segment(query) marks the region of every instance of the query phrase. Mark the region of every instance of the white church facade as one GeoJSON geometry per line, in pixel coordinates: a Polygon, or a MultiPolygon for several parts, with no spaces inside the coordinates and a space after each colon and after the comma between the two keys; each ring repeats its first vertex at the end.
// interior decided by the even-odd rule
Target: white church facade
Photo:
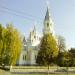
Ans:
{"type": "MultiPolygon", "coordinates": [[[[36,60],[39,49],[40,45],[40,43],[42,36],[39,35],[36,30],[35,26],[34,25],[34,29],[31,31],[27,40],[26,41],[24,36],[23,41],[23,47],[22,51],[20,55],[19,61],[19,65],[36,65],[36,60]]],[[[51,16],[50,11],[48,6],[47,9],[44,21],[43,25],[43,29],[42,32],[43,30],[43,35],[46,34],[50,33],[51,34],[55,37],[55,35],[53,29],[54,24],[51,18],[51,16]]]]}

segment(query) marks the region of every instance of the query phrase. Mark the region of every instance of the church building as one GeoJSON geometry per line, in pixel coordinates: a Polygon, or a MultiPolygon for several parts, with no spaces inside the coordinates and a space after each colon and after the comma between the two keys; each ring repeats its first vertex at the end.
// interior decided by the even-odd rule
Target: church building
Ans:
{"type": "MultiPolygon", "coordinates": [[[[19,61],[19,65],[36,65],[36,60],[39,49],[40,43],[42,36],[40,36],[37,32],[35,25],[32,31],[31,31],[27,40],[26,41],[24,36],[23,41],[23,47],[22,51],[20,55],[19,61]]],[[[43,24],[43,30],[42,28],[43,34],[44,35],[45,34],[49,34],[49,33],[53,35],[55,38],[55,35],[53,29],[54,24],[51,18],[51,16],[50,11],[48,6],[47,9],[45,17],[43,24]]]]}

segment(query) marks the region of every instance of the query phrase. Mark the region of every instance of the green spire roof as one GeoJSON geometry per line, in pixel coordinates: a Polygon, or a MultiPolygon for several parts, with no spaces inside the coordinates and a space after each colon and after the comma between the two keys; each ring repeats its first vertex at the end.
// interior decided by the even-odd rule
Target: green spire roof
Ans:
{"type": "Polygon", "coordinates": [[[45,16],[45,20],[50,20],[50,15],[49,8],[47,6],[47,11],[45,16]]]}

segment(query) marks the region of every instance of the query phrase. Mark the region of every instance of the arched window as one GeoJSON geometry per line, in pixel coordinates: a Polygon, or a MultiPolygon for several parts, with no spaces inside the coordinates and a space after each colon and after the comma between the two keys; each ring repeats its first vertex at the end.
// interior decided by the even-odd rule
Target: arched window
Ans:
{"type": "Polygon", "coordinates": [[[25,56],[25,61],[26,59],[26,54],[25,56]]]}
{"type": "Polygon", "coordinates": [[[36,39],[36,36],[33,37],[36,39]]]}
{"type": "Polygon", "coordinates": [[[38,41],[38,37],[37,35],[37,39],[38,41]]]}
{"type": "Polygon", "coordinates": [[[26,60],[26,55],[23,55],[23,60],[26,60]]]}
{"type": "Polygon", "coordinates": [[[40,36],[39,38],[39,42],[41,40],[40,36]]]}
{"type": "Polygon", "coordinates": [[[47,27],[49,27],[49,23],[47,23],[47,27]]]}
{"type": "Polygon", "coordinates": [[[24,54],[23,56],[23,61],[24,59],[24,54]]]}
{"type": "Polygon", "coordinates": [[[33,40],[32,41],[33,43],[33,40]]]}
{"type": "Polygon", "coordinates": [[[35,59],[37,59],[37,56],[35,54],[35,59]]]}

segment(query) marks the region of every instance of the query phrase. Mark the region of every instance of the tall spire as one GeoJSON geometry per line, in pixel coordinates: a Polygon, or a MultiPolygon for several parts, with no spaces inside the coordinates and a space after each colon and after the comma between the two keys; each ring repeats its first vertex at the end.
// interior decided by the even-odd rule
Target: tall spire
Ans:
{"type": "Polygon", "coordinates": [[[53,34],[53,23],[50,12],[49,5],[49,0],[47,3],[47,9],[44,21],[44,26],[43,33],[45,34],[49,34],[49,33],[53,34]]]}
{"type": "Polygon", "coordinates": [[[45,21],[49,21],[50,19],[50,10],[49,5],[49,1],[47,1],[47,11],[45,17],[45,21]]]}
{"type": "Polygon", "coordinates": [[[34,26],[33,31],[36,35],[36,22],[34,22],[34,26]]]}
{"type": "Polygon", "coordinates": [[[34,27],[33,32],[36,32],[36,28],[34,24],[34,27]]]}
{"type": "Polygon", "coordinates": [[[47,6],[47,13],[46,11],[45,21],[46,21],[50,20],[50,16],[49,9],[47,6]]]}

